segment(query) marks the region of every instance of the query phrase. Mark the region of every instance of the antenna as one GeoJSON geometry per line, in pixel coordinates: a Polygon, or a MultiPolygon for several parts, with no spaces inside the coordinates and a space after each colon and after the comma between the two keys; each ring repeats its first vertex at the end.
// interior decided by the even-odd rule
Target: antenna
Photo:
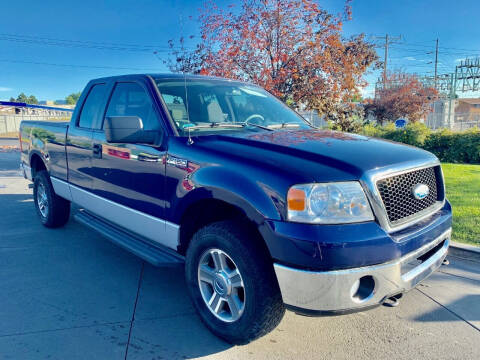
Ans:
{"type": "Polygon", "coordinates": [[[192,145],[194,142],[192,138],[191,137],[191,127],[186,128],[188,129],[188,138],[187,143],[188,145],[192,145]]]}
{"type": "MultiPolygon", "coordinates": [[[[180,40],[182,57],[182,71],[184,80],[185,102],[187,117],[188,124],[190,124],[189,111],[189,105],[188,96],[187,85],[185,69],[185,53],[184,46],[183,25],[183,15],[179,13],[180,31],[180,36],[181,36],[180,40]]],[[[188,145],[192,145],[194,143],[192,137],[191,139],[191,134],[190,127],[188,127],[188,138],[187,143],[188,145]]]]}

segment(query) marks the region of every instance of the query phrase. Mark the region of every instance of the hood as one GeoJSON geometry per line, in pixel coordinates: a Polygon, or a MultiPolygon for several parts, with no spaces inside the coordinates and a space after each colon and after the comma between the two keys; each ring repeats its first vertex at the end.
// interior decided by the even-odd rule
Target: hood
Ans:
{"type": "Polygon", "coordinates": [[[244,132],[225,135],[206,136],[197,138],[205,145],[209,144],[218,151],[223,151],[256,161],[264,161],[283,169],[297,172],[305,172],[315,179],[325,179],[327,168],[330,173],[335,172],[340,176],[347,173],[349,178],[359,178],[366,171],[414,161],[421,161],[430,162],[436,158],[433,154],[418,148],[394,142],[358,135],[333,131],[321,130],[276,130],[277,131],[254,132],[244,132]]]}

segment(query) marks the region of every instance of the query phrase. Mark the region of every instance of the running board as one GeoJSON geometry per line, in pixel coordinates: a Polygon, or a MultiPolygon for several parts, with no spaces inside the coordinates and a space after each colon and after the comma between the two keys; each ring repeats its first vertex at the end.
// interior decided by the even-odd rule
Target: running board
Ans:
{"type": "Polygon", "coordinates": [[[155,245],[149,244],[149,241],[136,236],[132,235],[112,224],[91,214],[84,210],[81,210],[74,215],[76,221],[96,231],[115,244],[127,250],[153,265],[158,267],[165,266],[173,266],[185,263],[184,262],[184,257],[178,254],[174,251],[161,245],[155,245]]]}

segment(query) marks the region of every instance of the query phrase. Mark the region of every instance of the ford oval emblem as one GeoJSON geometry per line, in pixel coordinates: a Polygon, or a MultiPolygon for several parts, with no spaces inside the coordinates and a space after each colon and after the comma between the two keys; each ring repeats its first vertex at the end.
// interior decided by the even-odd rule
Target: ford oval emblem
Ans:
{"type": "Polygon", "coordinates": [[[412,193],[414,197],[415,198],[419,200],[423,199],[427,197],[429,193],[429,187],[425,184],[416,184],[412,189],[412,193]]]}

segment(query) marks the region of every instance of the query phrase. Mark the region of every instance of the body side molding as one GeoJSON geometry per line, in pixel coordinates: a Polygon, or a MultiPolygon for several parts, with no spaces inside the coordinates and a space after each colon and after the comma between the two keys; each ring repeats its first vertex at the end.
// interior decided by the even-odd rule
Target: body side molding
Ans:
{"type": "Polygon", "coordinates": [[[138,234],[148,239],[172,249],[176,251],[179,243],[179,225],[152,216],[106,199],[56,178],[51,177],[55,192],[60,196],[77,204],[91,212],[134,233],[138,234]]]}
{"type": "Polygon", "coordinates": [[[66,182],[55,177],[51,176],[50,175],[50,179],[55,192],[57,195],[67,200],[72,201],[72,195],[70,189],[70,185],[66,182]]]}

